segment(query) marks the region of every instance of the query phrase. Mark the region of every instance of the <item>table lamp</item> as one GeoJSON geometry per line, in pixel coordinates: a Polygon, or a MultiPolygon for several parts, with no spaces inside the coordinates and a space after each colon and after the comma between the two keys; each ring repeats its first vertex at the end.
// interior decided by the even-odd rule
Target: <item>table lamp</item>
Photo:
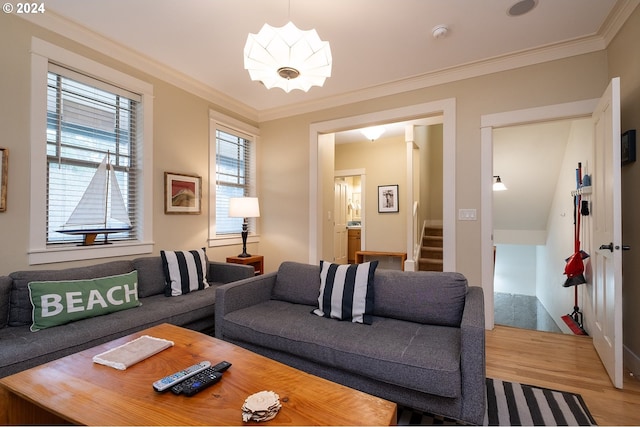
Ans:
{"type": "Polygon", "coordinates": [[[240,197],[238,198],[229,198],[229,217],[233,217],[244,218],[244,220],[241,235],[242,236],[243,248],[242,253],[238,255],[238,257],[245,258],[252,256],[246,252],[246,245],[248,233],[248,225],[247,218],[254,218],[260,216],[258,197],[240,197]]]}

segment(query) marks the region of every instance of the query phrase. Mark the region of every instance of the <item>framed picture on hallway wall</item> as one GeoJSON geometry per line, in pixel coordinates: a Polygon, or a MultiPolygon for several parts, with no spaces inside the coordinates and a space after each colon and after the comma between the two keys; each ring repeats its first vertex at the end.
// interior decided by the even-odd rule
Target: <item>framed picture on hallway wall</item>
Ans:
{"type": "Polygon", "coordinates": [[[180,174],[169,172],[165,172],[165,214],[201,214],[201,177],[193,175],[180,174]]]}
{"type": "Polygon", "coordinates": [[[398,185],[387,185],[383,186],[378,186],[378,213],[400,212],[399,211],[398,185]]]}
{"type": "Polygon", "coordinates": [[[8,149],[0,148],[0,212],[6,211],[7,199],[7,190],[8,168],[8,149]]]}

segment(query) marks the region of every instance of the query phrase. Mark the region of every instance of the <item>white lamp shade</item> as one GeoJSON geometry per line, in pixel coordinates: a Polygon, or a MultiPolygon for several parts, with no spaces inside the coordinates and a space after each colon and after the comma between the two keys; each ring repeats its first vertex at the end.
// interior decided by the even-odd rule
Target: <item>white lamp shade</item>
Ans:
{"type": "Polygon", "coordinates": [[[278,87],[287,92],[296,89],[307,91],[313,86],[322,86],[326,78],[331,76],[332,58],[329,43],[320,39],[315,29],[304,31],[297,28],[292,22],[288,22],[285,26],[277,28],[265,24],[258,34],[249,33],[244,49],[244,68],[248,70],[252,81],[262,81],[266,88],[278,87]],[[299,73],[298,77],[285,78],[279,72],[283,69],[292,69],[299,73]]]}
{"type": "Polygon", "coordinates": [[[229,217],[252,218],[256,217],[260,217],[260,213],[258,199],[257,197],[242,197],[238,198],[229,198],[229,217]]]}
{"type": "Polygon", "coordinates": [[[507,190],[507,189],[506,185],[502,182],[500,177],[499,176],[495,176],[496,180],[493,184],[493,191],[503,191],[507,190]]]}

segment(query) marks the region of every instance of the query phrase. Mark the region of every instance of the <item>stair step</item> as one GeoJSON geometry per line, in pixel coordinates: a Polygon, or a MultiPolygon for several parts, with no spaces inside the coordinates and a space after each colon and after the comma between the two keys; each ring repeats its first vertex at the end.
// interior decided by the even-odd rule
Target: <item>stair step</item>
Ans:
{"type": "Polygon", "coordinates": [[[428,247],[422,246],[421,249],[421,258],[442,259],[443,259],[443,248],[441,247],[428,247]]]}
{"type": "Polygon", "coordinates": [[[422,246],[431,247],[442,247],[443,243],[443,236],[423,236],[422,245],[422,246]]]}
{"type": "Polygon", "coordinates": [[[443,271],[443,259],[423,258],[421,257],[419,260],[419,271],[443,271]]]}
{"type": "Polygon", "coordinates": [[[424,230],[425,237],[426,236],[443,236],[443,228],[440,226],[426,226],[424,230]]]}

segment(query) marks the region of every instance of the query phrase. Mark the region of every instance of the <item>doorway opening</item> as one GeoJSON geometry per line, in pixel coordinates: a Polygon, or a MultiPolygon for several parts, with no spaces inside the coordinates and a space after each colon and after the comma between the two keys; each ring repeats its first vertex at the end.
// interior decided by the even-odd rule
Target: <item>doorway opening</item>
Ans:
{"type": "MultiPolygon", "coordinates": [[[[314,263],[332,257],[334,232],[332,219],[334,198],[335,138],[337,133],[375,125],[423,120],[436,116],[442,117],[443,149],[443,182],[445,183],[443,205],[443,259],[444,269],[455,271],[455,139],[455,99],[446,99],[432,102],[312,124],[310,128],[310,190],[309,262],[314,263]]],[[[406,226],[402,233],[406,236],[407,261],[404,269],[415,270],[414,244],[413,221],[413,190],[414,184],[412,171],[414,164],[410,154],[411,150],[407,147],[406,172],[402,182],[398,182],[400,207],[399,214],[405,216],[406,226]]],[[[407,141],[406,147],[413,146],[407,141]]],[[[377,198],[371,197],[369,203],[377,198]]]]}
{"type": "MultiPolygon", "coordinates": [[[[485,291],[485,305],[486,327],[491,330],[497,321],[496,310],[499,301],[494,292],[533,296],[539,301],[562,332],[571,333],[560,318],[573,310],[573,289],[563,288],[565,259],[573,253],[573,215],[571,190],[575,188],[575,167],[578,161],[589,162],[591,158],[591,146],[580,145],[586,140],[591,145],[592,131],[588,120],[595,106],[595,99],[572,103],[483,116],[481,140],[482,199],[482,274],[485,291]],[[499,174],[508,191],[492,192],[493,175],[499,174]],[[508,284],[520,286],[514,290],[503,291],[508,284]]],[[[521,315],[533,317],[532,309],[522,310],[521,315]]]]}
{"type": "Polygon", "coordinates": [[[566,294],[573,298],[572,290],[563,289],[565,259],[574,252],[574,200],[571,191],[576,189],[575,166],[580,162],[587,163],[591,158],[591,119],[589,117],[547,121],[493,129],[493,176],[500,176],[508,190],[493,192],[493,228],[495,252],[494,293],[495,323],[529,329],[561,333],[562,315],[572,312],[573,302],[564,307],[566,294]]]}

